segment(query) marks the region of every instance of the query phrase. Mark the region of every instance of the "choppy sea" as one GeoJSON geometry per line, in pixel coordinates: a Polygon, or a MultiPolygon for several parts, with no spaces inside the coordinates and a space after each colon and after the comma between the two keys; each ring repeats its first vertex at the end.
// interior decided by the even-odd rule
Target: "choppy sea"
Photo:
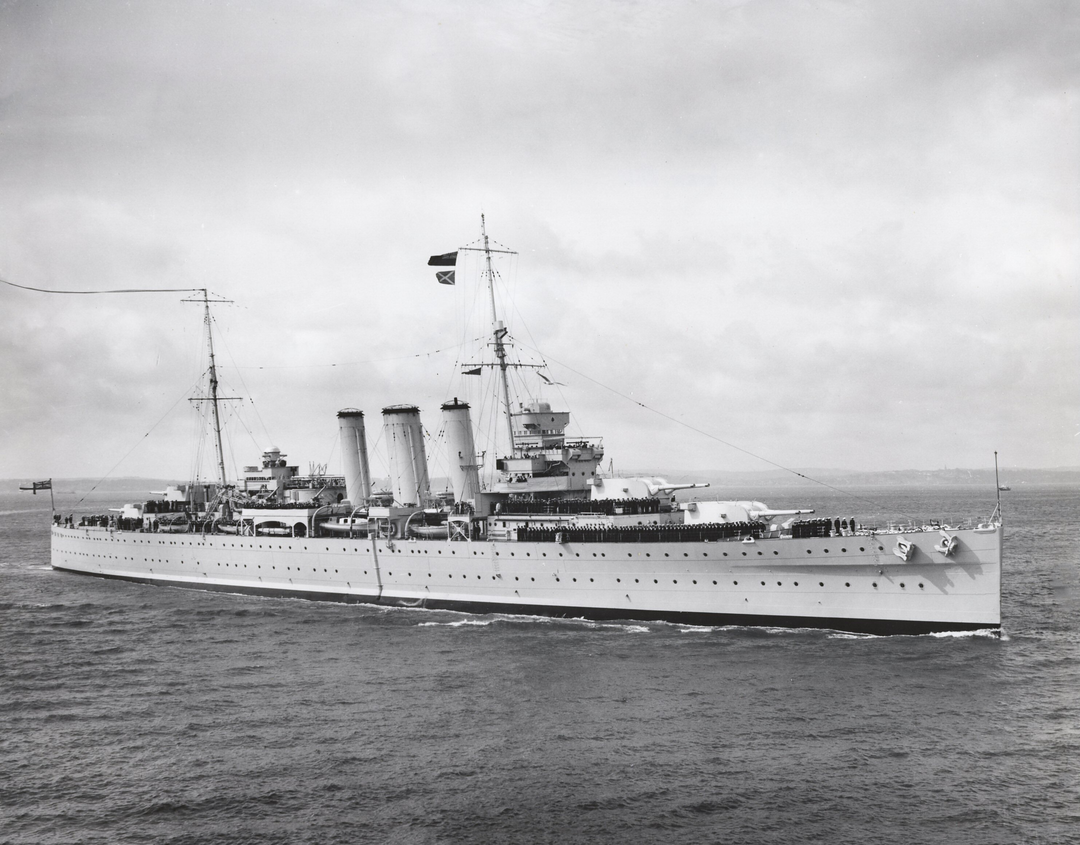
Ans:
{"type": "MultiPolygon", "coordinates": [[[[1023,485],[1005,496],[1004,633],[881,638],[817,631],[618,624],[341,605],[160,588],[54,572],[48,566],[49,497],[0,492],[0,842],[9,843],[679,843],[1077,843],[1080,832],[1080,488],[1023,485]]],[[[989,515],[993,494],[971,488],[861,490],[882,509],[923,516],[989,515]]],[[[860,516],[873,507],[822,493],[738,490],[739,496],[860,516]]],[[[99,500],[80,508],[91,513],[121,502],[99,500]]]]}

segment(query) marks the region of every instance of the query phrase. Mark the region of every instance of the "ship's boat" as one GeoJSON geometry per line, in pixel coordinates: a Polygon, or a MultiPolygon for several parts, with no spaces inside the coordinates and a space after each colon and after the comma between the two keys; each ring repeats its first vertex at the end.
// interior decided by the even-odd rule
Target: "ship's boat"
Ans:
{"type": "Polygon", "coordinates": [[[210,365],[208,379],[219,473],[217,484],[171,488],[164,499],[125,506],[119,515],[82,517],[80,525],[53,523],[52,566],[59,570],[158,584],[234,592],[404,606],[601,619],[661,620],[701,624],[817,627],[875,633],[913,633],[1000,628],[1002,528],[1000,508],[979,523],[870,526],[849,515],[820,517],[805,507],[776,508],[751,500],[686,500],[697,485],[650,476],[619,477],[601,472],[604,448],[601,438],[567,436],[570,414],[541,399],[511,402],[508,373],[528,365],[511,361],[509,332],[495,311],[493,256],[510,251],[492,248],[482,222],[480,242],[430,259],[432,266],[454,266],[459,252],[478,256],[490,292],[493,360],[463,364],[463,375],[491,373],[498,388],[508,448],[482,480],[469,403],[455,398],[442,405],[442,434],[449,465],[448,491],[432,493],[419,407],[399,404],[381,409],[392,489],[373,493],[363,411],[350,407],[337,413],[344,472],[335,477],[319,467],[303,477],[274,446],[234,484],[225,477],[208,293],[203,291],[210,365]]]}

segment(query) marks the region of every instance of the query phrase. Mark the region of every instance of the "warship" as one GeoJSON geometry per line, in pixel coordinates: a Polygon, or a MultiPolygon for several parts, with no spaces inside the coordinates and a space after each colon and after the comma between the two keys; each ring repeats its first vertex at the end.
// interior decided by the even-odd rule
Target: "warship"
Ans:
{"type": "Polygon", "coordinates": [[[496,380],[508,449],[482,481],[469,403],[451,397],[440,407],[449,474],[446,491],[433,495],[420,410],[415,404],[382,408],[382,436],[389,466],[390,490],[374,491],[363,410],[348,408],[336,414],[344,471],[334,476],[317,466],[304,476],[273,446],[234,483],[226,478],[209,296],[202,290],[208,351],[207,390],[219,474],[215,482],[172,487],[106,514],[52,519],[50,564],[56,570],[143,583],[245,594],[459,611],[610,620],[662,621],[694,625],[822,628],[873,634],[910,634],[999,628],[1003,529],[1000,506],[989,517],[952,523],[930,520],[870,527],[849,516],[818,515],[806,507],[772,508],[759,501],[692,498],[679,490],[704,485],[671,483],[660,477],[604,474],[602,439],[568,436],[570,414],[540,399],[514,403],[507,373],[526,365],[511,359],[509,332],[496,310],[494,254],[514,252],[492,246],[482,218],[480,240],[429,260],[442,284],[453,285],[459,254],[473,252],[490,296],[491,360],[468,366],[468,375],[486,368],[496,380]]]}

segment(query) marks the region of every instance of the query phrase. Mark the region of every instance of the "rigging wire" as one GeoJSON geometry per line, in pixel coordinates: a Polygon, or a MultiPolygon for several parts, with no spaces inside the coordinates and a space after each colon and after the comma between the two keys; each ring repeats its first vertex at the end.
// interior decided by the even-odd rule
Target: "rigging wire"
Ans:
{"type": "Polygon", "coordinates": [[[428,357],[460,348],[471,341],[464,341],[459,344],[425,352],[380,358],[372,358],[359,361],[341,362],[335,362],[323,364],[305,364],[272,366],[260,365],[241,366],[233,364],[236,369],[263,370],[301,369],[318,368],[329,368],[355,366],[377,363],[428,357]]]}
{"type": "MultiPolygon", "coordinates": [[[[267,443],[273,443],[277,440],[271,435],[252,397],[252,393],[246,384],[229,346],[225,341],[225,332],[220,330],[217,335],[219,346],[223,347],[230,360],[242,387],[241,394],[247,397],[247,402],[251,407],[259,424],[262,428],[267,443]]],[[[234,416],[243,424],[256,449],[260,448],[253,432],[237,412],[234,416]]],[[[211,313],[211,318],[215,324],[219,323],[211,313]]],[[[235,465],[235,453],[232,457],[235,465]]]]}
{"type": "MultiPolygon", "coordinates": [[[[100,295],[123,294],[186,293],[209,293],[207,288],[134,288],[112,289],[80,290],[51,289],[19,284],[0,277],[0,283],[18,289],[56,295],[100,295]]],[[[189,398],[191,392],[198,388],[199,382],[195,382],[165,413],[113,466],[103,477],[99,478],[83,496],[75,503],[76,507],[84,502],[89,495],[118,468],[169,415],[184,399],[189,398]]]]}
{"type": "MultiPolygon", "coordinates": [[[[677,418],[649,406],[550,356],[546,356],[536,348],[528,347],[538,354],[558,364],[571,372],[648,411],[698,434],[805,480],[856,500],[871,504],[878,508],[882,507],[879,502],[842,489],[783,465],[734,444],[677,418]]],[[[898,512],[911,519],[916,519],[911,515],[899,510],[898,512]]]]}
{"type": "Polygon", "coordinates": [[[102,482],[109,478],[112,474],[173,411],[181,402],[188,398],[187,393],[197,385],[192,385],[180,398],[176,400],[162,416],[108,471],[105,475],[100,478],[75,504],[74,507],[78,507],[102,482]]]}
{"type": "MultiPolygon", "coordinates": [[[[521,343],[539,355],[542,361],[550,360],[581,377],[648,411],[698,434],[805,480],[849,497],[878,506],[879,503],[816,479],[743,448],[670,415],[651,407],[544,353],[536,347],[521,343]]],[[[204,292],[206,288],[183,288],[175,289],[155,288],[143,289],[139,288],[88,290],[70,290],[48,289],[14,283],[0,277],[0,283],[19,289],[50,294],[71,295],[124,294],[149,293],[181,293],[204,292]]],[[[258,366],[246,369],[289,369],[322,366],[326,367],[351,366],[370,363],[426,357],[453,349],[459,349],[470,341],[465,341],[455,346],[423,353],[354,362],[336,363],[321,365],[301,365],[276,367],[258,366]]],[[[115,470],[162,421],[163,416],[108,473],[105,477],[96,482],[87,495],[115,470]]],[[[511,310],[518,314],[515,302],[507,289],[503,294],[511,302],[511,310]]],[[[493,270],[493,274],[506,287],[501,274],[493,270]]],[[[529,339],[535,343],[526,323],[529,339]]],[[[234,362],[234,369],[241,370],[234,362]]]]}

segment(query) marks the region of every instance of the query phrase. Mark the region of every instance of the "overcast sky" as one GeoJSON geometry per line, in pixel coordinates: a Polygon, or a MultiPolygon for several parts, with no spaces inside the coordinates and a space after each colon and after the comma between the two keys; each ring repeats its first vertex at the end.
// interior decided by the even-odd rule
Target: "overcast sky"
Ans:
{"type": "MultiPolygon", "coordinates": [[[[530,371],[518,379],[524,399],[539,396],[573,412],[572,433],[602,438],[616,469],[771,469],[720,440],[787,467],[890,469],[992,466],[995,449],[1006,467],[1080,466],[1080,5],[1069,2],[370,2],[0,2],[0,278],[25,286],[71,290],[205,287],[234,303],[215,309],[225,392],[245,399],[229,410],[230,467],[253,463],[271,442],[306,470],[311,461],[339,469],[335,412],[349,406],[365,410],[375,472],[383,472],[380,408],[417,403],[434,438],[442,402],[456,394],[471,398],[486,423],[491,402],[453,379],[477,327],[462,321],[478,301],[474,265],[459,268],[457,287],[438,286],[426,258],[477,239],[483,211],[492,237],[520,255],[500,262],[499,300],[521,356],[566,386],[542,390],[530,371]]],[[[180,294],[59,296],[0,286],[0,477],[188,476],[198,419],[188,400],[205,362],[200,311],[180,294]]],[[[432,453],[432,474],[444,473],[446,460],[432,453]]]]}

